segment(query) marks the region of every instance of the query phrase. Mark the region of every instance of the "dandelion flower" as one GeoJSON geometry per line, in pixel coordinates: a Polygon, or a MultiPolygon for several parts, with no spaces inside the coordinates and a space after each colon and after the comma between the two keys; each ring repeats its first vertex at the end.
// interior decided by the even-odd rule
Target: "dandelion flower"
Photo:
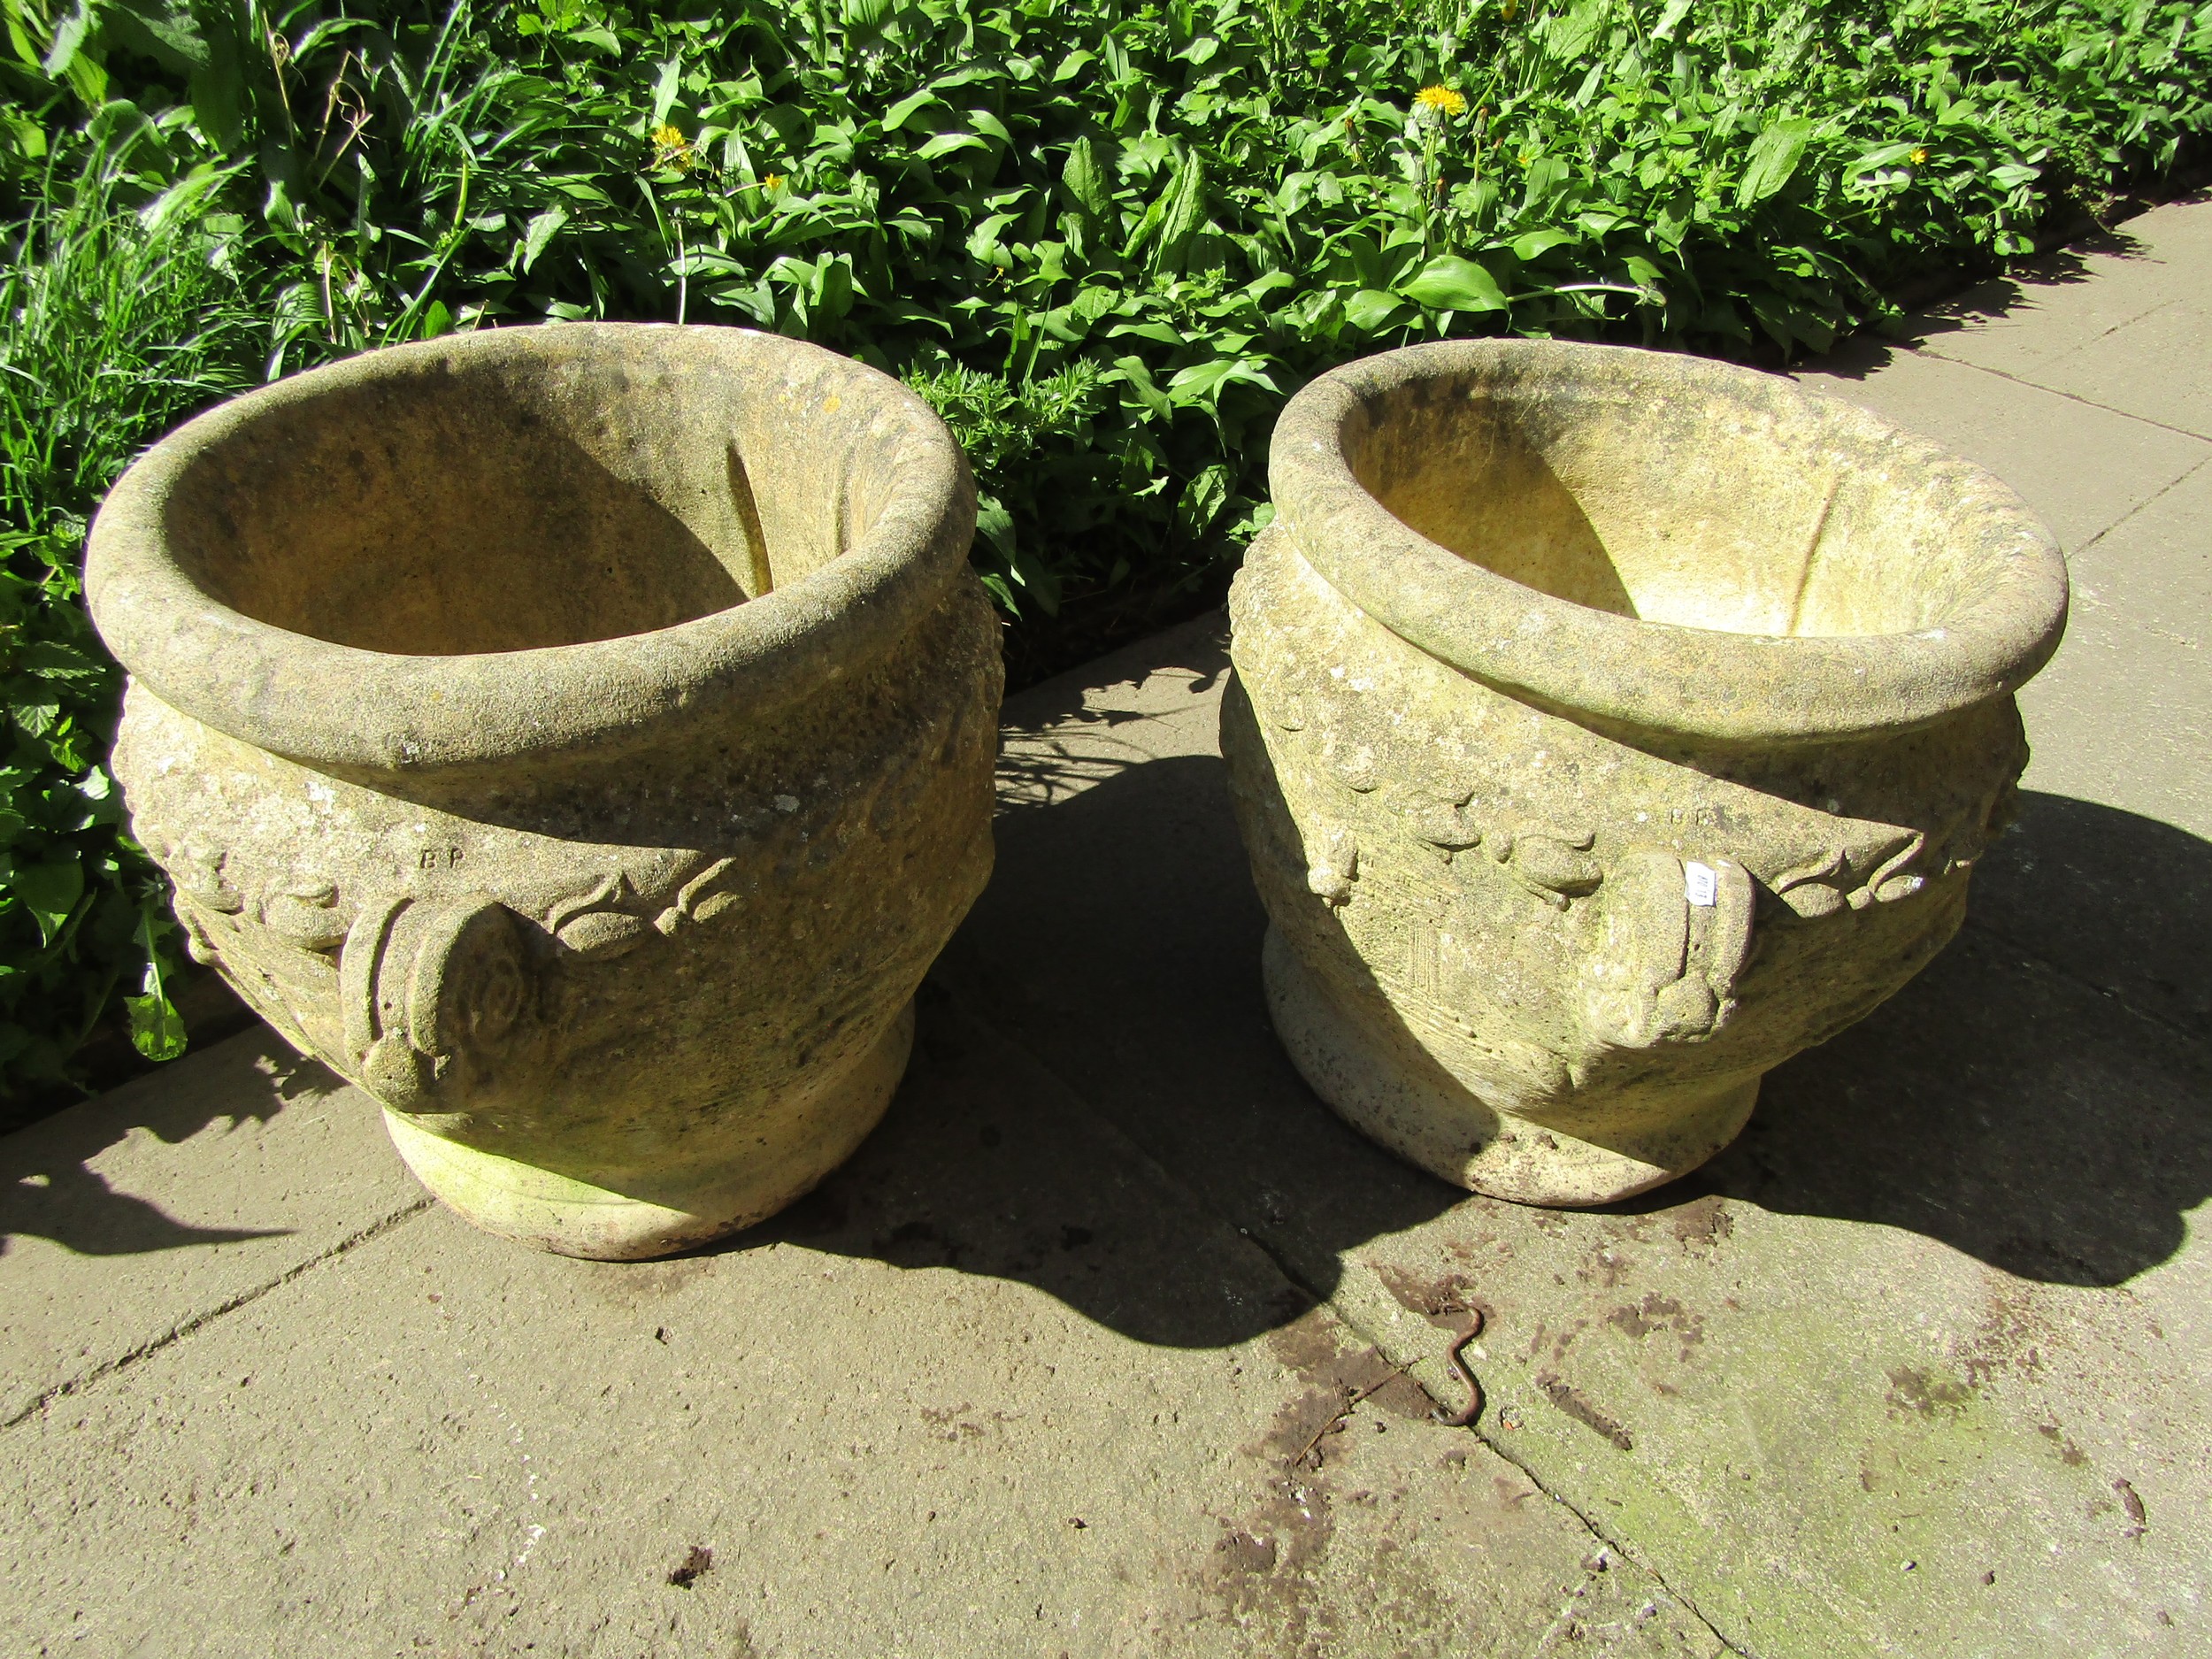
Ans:
{"type": "Polygon", "coordinates": [[[764,176],[760,185],[764,192],[772,193],[782,189],[786,182],[784,175],[772,172],[764,176]]]}
{"type": "Polygon", "coordinates": [[[1924,147],[1916,147],[1910,152],[1909,160],[1913,165],[1917,166],[1924,165],[1928,161],[1929,152],[1924,147]]]}
{"type": "Polygon", "coordinates": [[[672,124],[664,122],[654,128],[649,135],[655,150],[649,165],[656,167],[672,166],[681,169],[689,167],[695,159],[695,149],[680,130],[672,124]]]}
{"type": "Polygon", "coordinates": [[[1445,115],[1456,116],[1464,114],[1468,106],[1463,96],[1457,91],[1440,84],[1423,88],[1416,95],[1415,103],[1418,106],[1436,111],[1445,115]]]}

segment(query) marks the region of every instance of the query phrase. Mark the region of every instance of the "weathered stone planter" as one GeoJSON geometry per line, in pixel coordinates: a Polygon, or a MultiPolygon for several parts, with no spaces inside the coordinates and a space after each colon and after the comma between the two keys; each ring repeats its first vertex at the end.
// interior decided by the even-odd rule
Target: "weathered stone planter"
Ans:
{"type": "Polygon", "coordinates": [[[93,530],[87,582],[96,625],[132,676],[114,761],[139,837],[172,876],[190,943],[287,1037],[378,1097],[401,1155],[439,1197],[489,1231],[572,1255],[633,1258],[680,1249],[760,1219],[800,1195],[849,1154],[883,1113],[908,1057],[917,984],[988,875],[999,664],[996,621],[966,565],[974,501],[964,458],[933,413],[892,380],[811,346],[733,329],[575,326],[503,330],[373,354],[248,396],[173,434],[116,486],[93,530]]]}
{"type": "Polygon", "coordinates": [[[1245,838],[1270,920],[1263,967],[1276,1028],[1309,1082],[1355,1125],[1406,1157],[1470,1189],[1529,1202],[1580,1205],[1616,1200],[1690,1171],[1740,1131],[1766,1070],[1858,1020],[1915,975],[1961,925],[1971,864],[2004,822],[2027,750],[2011,695],[2056,649],[2068,603],[2064,565],[2047,534],[2005,487],[1930,444],[1779,379],[1685,357],[1553,342],[1426,345],[1365,360],[1313,382],[1276,426],[1270,465],[1278,518],[1252,548],[1233,596],[1234,671],[1222,733],[1245,838]]]}

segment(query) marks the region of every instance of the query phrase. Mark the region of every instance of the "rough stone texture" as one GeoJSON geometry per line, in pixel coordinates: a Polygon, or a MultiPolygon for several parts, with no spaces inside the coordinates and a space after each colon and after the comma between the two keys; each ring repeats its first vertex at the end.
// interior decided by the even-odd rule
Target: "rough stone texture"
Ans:
{"type": "Polygon", "coordinates": [[[1554,1204],[1610,1202],[1694,1168],[1740,1131],[1767,1070],[1865,1016],[1947,944],[1963,916],[1970,870],[2008,817],[2025,750],[2010,694],[2049,657],[2064,622],[2067,579],[2057,549],[2009,489],[1929,444],[1772,378],[1680,357],[1542,342],[1425,346],[1372,358],[1313,382],[1278,423],[1271,458],[1279,518],[1249,553],[1232,601],[1238,679],[1225,699],[1223,741],[1271,930],[1263,955],[1275,1025],[1308,1082],[1361,1128],[1433,1172],[1492,1195],[1554,1204]]]}
{"type": "Polygon", "coordinates": [[[87,577],[95,619],[133,676],[114,760],[140,837],[173,878],[190,941],[283,1035],[377,1096],[402,1154],[428,1187],[478,1225],[546,1248],[595,1256],[662,1254],[759,1220],[809,1188],[874,1125],[907,1059],[914,987],[989,872],[989,780],[1000,673],[995,619],[964,561],[974,508],[967,471],[941,422],[890,379],[806,345],[737,330],[610,326],[504,330],[370,355],[254,394],[182,427],[126,474],[95,525],[87,577]]]}

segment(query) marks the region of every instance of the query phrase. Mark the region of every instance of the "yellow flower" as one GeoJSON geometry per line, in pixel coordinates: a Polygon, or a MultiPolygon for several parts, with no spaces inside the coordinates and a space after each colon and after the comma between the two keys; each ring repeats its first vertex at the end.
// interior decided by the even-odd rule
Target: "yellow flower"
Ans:
{"type": "Polygon", "coordinates": [[[655,150],[648,165],[654,167],[672,166],[686,170],[695,162],[695,150],[679,128],[669,123],[664,123],[653,129],[649,134],[655,150]]]}
{"type": "Polygon", "coordinates": [[[761,181],[761,188],[764,193],[773,193],[782,189],[786,182],[785,176],[772,172],[764,176],[761,181]]]}
{"type": "Polygon", "coordinates": [[[1517,0],[1504,0],[1499,11],[1502,20],[1509,24],[1514,19],[1519,8],[1517,0]]]}
{"type": "Polygon", "coordinates": [[[1924,165],[1928,159],[1929,152],[1924,147],[1918,147],[1910,151],[1909,161],[1916,166],[1924,165]]]}
{"type": "Polygon", "coordinates": [[[1446,115],[1455,116],[1464,114],[1467,108],[1466,101],[1459,92],[1441,85],[1433,85],[1422,89],[1417,94],[1415,101],[1417,105],[1438,111],[1446,115]]]}

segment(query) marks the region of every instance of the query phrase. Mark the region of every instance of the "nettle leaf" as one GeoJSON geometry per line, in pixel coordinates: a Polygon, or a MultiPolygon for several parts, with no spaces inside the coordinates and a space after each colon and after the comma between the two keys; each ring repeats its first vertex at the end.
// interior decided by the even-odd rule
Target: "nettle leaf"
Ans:
{"type": "Polygon", "coordinates": [[[1430,309],[1476,312],[1502,311],[1510,309],[1507,296],[1486,268],[1464,257],[1446,254],[1432,257],[1400,287],[1406,296],[1430,309]]]}
{"type": "Polygon", "coordinates": [[[156,992],[126,997],[124,1001],[133,1047],[146,1058],[158,1063],[178,1058],[187,1051],[189,1038],[180,1013],[165,996],[156,992]]]}
{"type": "Polygon", "coordinates": [[[1786,187],[1796,172],[1805,154],[1816,124],[1811,119],[1800,117],[1776,121],[1763,130],[1752,142],[1737,192],[1738,206],[1747,207],[1771,197],[1786,187]]]}
{"type": "Polygon", "coordinates": [[[1583,0],[1569,12],[1551,18],[1543,27],[1544,42],[1550,55],[1562,62],[1573,63],[1583,58],[1595,43],[1607,19],[1608,0],[1583,0]]]}
{"type": "Polygon", "coordinates": [[[19,687],[11,691],[8,703],[9,712],[16,726],[28,736],[43,739],[53,733],[62,718],[61,706],[58,697],[38,689],[19,687]]]}
{"type": "Polygon", "coordinates": [[[161,937],[173,931],[174,926],[158,915],[152,902],[141,901],[135,939],[145,963],[142,994],[124,998],[133,1046],[146,1058],[157,1062],[178,1058],[187,1048],[188,1038],[181,1016],[167,996],[161,937]]]}
{"type": "Polygon", "coordinates": [[[1227,502],[1231,475],[1226,465],[1217,463],[1205,467],[1189,481],[1177,502],[1176,522],[1187,536],[1194,541],[1203,535],[1215,523],[1227,502]]]}
{"type": "Polygon", "coordinates": [[[14,665],[19,671],[44,678],[81,680],[104,680],[113,670],[67,645],[50,640],[32,640],[19,646],[14,653],[14,665]]]}

